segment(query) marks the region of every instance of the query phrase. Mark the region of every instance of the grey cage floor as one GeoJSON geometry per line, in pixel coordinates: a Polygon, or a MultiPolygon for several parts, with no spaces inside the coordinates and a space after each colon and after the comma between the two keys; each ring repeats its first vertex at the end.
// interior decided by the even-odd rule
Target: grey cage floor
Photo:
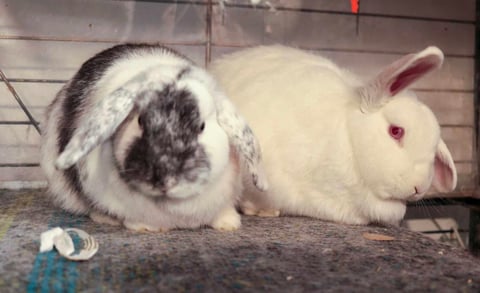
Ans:
{"type": "Polygon", "coordinates": [[[133,233],[118,227],[99,226],[85,218],[72,216],[52,207],[45,198],[43,191],[0,191],[0,292],[123,292],[150,292],[154,291],[171,292],[222,292],[259,291],[282,292],[390,292],[395,291],[476,292],[480,292],[480,261],[466,252],[436,242],[420,234],[396,227],[360,226],[341,225],[303,217],[289,217],[273,218],[243,217],[243,227],[235,232],[220,232],[210,229],[171,231],[167,233],[133,233]],[[91,260],[83,262],[71,262],[59,256],[56,252],[38,253],[40,233],[54,226],[81,228],[95,237],[100,243],[100,250],[91,260]],[[379,233],[394,236],[396,240],[385,242],[368,240],[361,236],[365,232],[379,233]]]}

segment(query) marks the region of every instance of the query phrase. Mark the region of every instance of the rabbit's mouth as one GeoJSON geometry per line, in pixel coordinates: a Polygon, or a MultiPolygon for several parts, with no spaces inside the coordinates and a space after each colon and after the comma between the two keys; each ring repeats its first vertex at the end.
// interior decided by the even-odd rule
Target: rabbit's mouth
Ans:
{"type": "Polygon", "coordinates": [[[131,190],[142,193],[143,194],[152,197],[159,198],[163,198],[167,196],[167,192],[165,188],[158,188],[150,184],[144,182],[136,181],[132,181],[127,183],[127,184],[131,190]]]}
{"type": "Polygon", "coordinates": [[[408,202],[414,202],[422,199],[427,191],[426,189],[421,187],[415,186],[414,185],[412,189],[409,193],[405,192],[402,195],[401,193],[395,194],[390,194],[390,196],[384,198],[388,201],[397,202],[399,202],[405,204],[408,202]]]}
{"type": "Polygon", "coordinates": [[[407,201],[412,202],[414,202],[420,200],[424,197],[424,193],[417,193],[417,192],[413,194],[408,197],[407,196],[407,201]]]}
{"type": "Polygon", "coordinates": [[[406,197],[406,201],[410,202],[414,202],[419,200],[423,198],[426,192],[426,190],[424,190],[416,186],[414,188],[414,192],[408,196],[406,197]]]}

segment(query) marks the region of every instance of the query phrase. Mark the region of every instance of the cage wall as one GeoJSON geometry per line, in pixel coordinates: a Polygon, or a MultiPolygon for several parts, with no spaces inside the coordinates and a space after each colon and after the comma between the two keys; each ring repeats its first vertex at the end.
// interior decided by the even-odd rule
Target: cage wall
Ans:
{"type": "MultiPolygon", "coordinates": [[[[453,155],[459,174],[459,188],[450,196],[471,196],[476,186],[477,166],[475,146],[476,137],[474,104],[475,0],[360,0],[360,13],[352,13],[351,0],[269,0],[253,6],[250,0],[123,1],[46,0],[40,1],[13,0],[0,0],[0,68],[35,119],[41,123],[44,110],[64,83],[69,79],[84,61],[98,52],[117,43],[126,42],[161,42],[178,50],[205,67],[211,59],[247,46],[278,43],[295,46],[320,53],[366,78],[371,77],[384,66],[404,54],[420,50],[429,45],[436,45],[442,49],[446,57],[443,68],[414,85],[420,99],[433,109],[442,127],[442,135],[453,155]]],[[[0,86],[0,187],[31,187],[46,186],[39,165],[39,135],[5,83],[0,86]]]]}

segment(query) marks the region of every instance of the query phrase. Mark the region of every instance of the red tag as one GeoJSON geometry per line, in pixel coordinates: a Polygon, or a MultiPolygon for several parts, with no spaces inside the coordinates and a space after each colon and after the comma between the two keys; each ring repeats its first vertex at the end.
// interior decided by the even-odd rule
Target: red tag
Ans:
{"type": "Polygon", "coordinates": [[[351,7],[352,13],[358,13],[359,8],[359,4],[360,0],[350,0],[351,2],[351,7]]]}

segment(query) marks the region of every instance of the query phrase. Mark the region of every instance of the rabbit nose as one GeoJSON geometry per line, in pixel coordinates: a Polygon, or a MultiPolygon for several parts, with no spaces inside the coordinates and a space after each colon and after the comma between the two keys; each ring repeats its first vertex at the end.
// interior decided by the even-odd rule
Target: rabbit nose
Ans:
{"type": "Polygon", "coordinates": [[[175,178],[171,177],[167,177],[165,180],[165,189],[168,189],[166,190],[173,188],[176,184],[177,186],[177,180],[175,178]]]}
{"type": "Polygon", "coordinates": [[[416,201],[422,198],[423,198],[423,196],[426,191],[427,190],[424,190],[420,187],[414,186],[414,188],[415,192],[408,197],[407,198],[408,201],[416,201]]]}

